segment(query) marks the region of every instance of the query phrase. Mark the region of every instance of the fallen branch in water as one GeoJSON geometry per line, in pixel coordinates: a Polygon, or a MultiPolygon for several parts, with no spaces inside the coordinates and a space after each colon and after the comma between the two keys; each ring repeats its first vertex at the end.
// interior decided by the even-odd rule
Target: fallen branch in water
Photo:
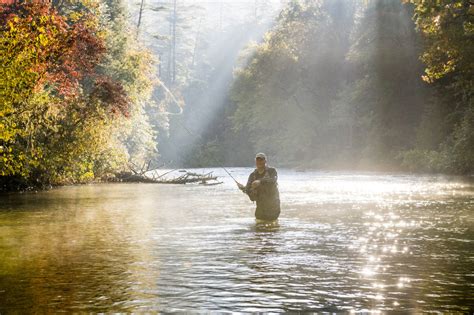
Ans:
{"type": "Polygon", "coordinates": [[[169,184],[179,184],[198,183],[204,185],[215,185],[223,183],[217,180],[218,176],[213,176],[212,172],[205,174],[199,174],[191,172],[186,172],[186,173],[180,176],[169,179],[165,179],[157,180],[158,183],[169,184]]]}
{"type": "Polygon", "coordinates": [[[200,174],[184,170],[180,170],[180,172],[184,172],[184,174],[176,177],[168,178],[163,177],[179,169],[171,170],[159,175],[156,170],[148,170],[149,166],[149,162],[147,165],[139,168],[135,165],[133,165],[134,168],[130,167],[131,172],[125,172],[121,173],[116,176],[119,181],[124,182],[147,183],[172,184],[183,184],[198,183],[201,185],[205,185],[210,186],[215,185],[222,184],[222,182],[218,180],[218,177],[213,175],[213,171],[205,174],[200,174]]]}

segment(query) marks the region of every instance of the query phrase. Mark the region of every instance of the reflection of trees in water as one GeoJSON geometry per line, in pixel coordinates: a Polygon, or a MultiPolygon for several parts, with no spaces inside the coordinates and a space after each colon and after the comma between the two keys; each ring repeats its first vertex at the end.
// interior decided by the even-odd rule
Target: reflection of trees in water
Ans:
{"type": "Polygon", "coordinates": [[[136,218],[112,204],[105,205],[97,195],[87,193],[77,199],[67,199],[64,195],[59,196],[60,202],[52,194],[41,194],[42,198],[30,195],[22,199],[19,212],[1,221],[0,239],[9,240],[9,243],[2,243],[2,258],[0,262],[0,312],[15,309],[22,309],[29,312],[49,312],[57,310],[70,310],[107,311],[114,305],[113,310],[129,310],[120,302],[133,300],[131,285],[138,282],[147,283],[146,279],[137,279],[131,263],[139,261],[150,261],[147,253],[140,244],[133,245],[129,241],[143,236],[130,233],[146,233],[147,227],[141,223],[147,218],[136,218]],[[60,211],[48,212],[41,211],[49,206],[55,207],[61,203],[60,211]],[[134,228],[126,229],[130,225],[141,225],[141,229],[134,228]],[[106,211],[97,211],[97,208],[107,207],[106,211]]]}

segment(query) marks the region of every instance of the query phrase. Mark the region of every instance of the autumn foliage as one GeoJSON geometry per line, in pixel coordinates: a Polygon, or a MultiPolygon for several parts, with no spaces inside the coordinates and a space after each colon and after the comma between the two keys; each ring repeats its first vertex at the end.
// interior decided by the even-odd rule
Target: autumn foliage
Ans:
{"type": "MultiPolygon", "coordinates": [[[[106,75],[102,63],[107,52],[105,41],[108,31],[101,25],[97,8],[92,5],[75,6],[64,12],[59,12],[51,3],[40,1],[33,1],[21,4],[0,4],[0,95],[0,185],[6,178],[17,177],[29,180],[41,174],[48,177],[47,182],[56,182],[51,176],[51,165],[46,168],[51,159],[61,160],[62,164],[78,163],[71,158],[87,158],[69,156],[68,161],[63,160],[67,154],[61,148],[61,141],[73,142],[80,138],[98,136],[97,132],[92,130],[94,126],[104,129],[101,125],[110,123],[115,118],[129,115],[129,100],[122,83],[106,75]],[[87,124],[91,133],[87,137],[84,133],[87,124]],[[57,147],[50,147],[56,142],[57,147]]],[[[58,176],[63,179],[70,176],[58,176]]]]}
{"type": "MultiPolygon", "coordinates": [[[[79,97],[79,90],[87,80],[89,85],[93,85],[97,82],[104,82],[108,80],[95,72],[96,68],[105,52],[104,39],[100,37],[97,27],[97,18],[91,13],[76,13],[70,16],[62,16],[48,3],[37,2],[25,4],[5,6],[1,7],[2,32],[5,36],[2,49],[7,54],[2,58],[19,61],[23,65],[22,70],[26,71],[25,75],[34,78],[27,86],[36,90],[51,88],[58,94],[64,97],[79,97]]],[[[117,104],[123,113],[127,112],[122,104],[117,104]]],[[[105,92],[106,93],[120,92],[120,88],[105,92]]],[[[121,98],[115,96],[116,100],[121,98]]],[[[102,87],[108,88],[102,84],[102,87]]]]}

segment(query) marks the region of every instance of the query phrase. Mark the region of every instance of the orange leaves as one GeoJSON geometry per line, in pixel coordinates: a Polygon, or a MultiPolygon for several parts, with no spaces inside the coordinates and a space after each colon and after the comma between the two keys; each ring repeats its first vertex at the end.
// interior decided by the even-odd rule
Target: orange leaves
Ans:
{"type": "MultiPolygon", "coordinates": [[[[61,15],[48,3],[39,1],[29,3],[0,6],[0,19],[5,21],[0,27],[0,31],[5,39],[2,52],[7,62],[10,61],[18,70],[18,64],[22,65],[22,71],[31,79],[20,84],[25,89],[32,91],[40,91],[46,87],[65,100],[81,97],[89,97],[83,92],[91,89],[83,88],[84,84],[95,86],[101,86],[100,89],[110,88],[109,95],[124,94],[120,97],[125,99],[125,93],[119,83],[113,82],[108,79],[104,81],[103,77],[97,73],[97,68],[106,52],[104,40],[99,34],[98,25],[98,17],[89,12],[81,11],[74,11],[66,16],[61,15]],[[110,85],[103,83],[110,81],[110,85]]],[[[110,100],[103,99],[103,104],[107,106],[117,104],[117,108],[111,111],[124,113],[122,101],[113,96],[110,100]]]]}
{"type": "Polygon", "coordinates": [[[92,97],[97,99],[103,104],[111,104],[110,109],[113,114],[121,114],[127,117],[129,116],[129,100],[124,90],[122,85],[109,79],[108,77],[102,76],[97,79],[95,87],[92,92],[92,97]]]}
{"type": "Polygon", "coordinates": [[[37,3],[29,3],[31,4],[4,6],[0,8],[0,13],[1,19],[6,21],[0,29],[2,36],[5,40],[2,44],[2,53],[7,65],[10,65],[13,71],[19,68],[25,75],[25,77],[34,77],[35,81],[33,86],[23,87],[29,89],[37,89],[39,85],[44,81],[35,79],[43,78],[51,66],[51,61],[61,54],[63,49],[62,44],[65,35],[58,30],[64,27],[65,22],[60,19],[52,20],[51,16],[56,14],[48,5],[37,3]]]}
{"type": "MultiPolygon", "coordinates": [[[[120,115],[127,115],[129,101],[123,86],[118,82],[103,74],[102,64],[106,51],[104,40],[99,31],[99,17],[81,6],[71,5],[67,15],[58,13],[48,1],[29,1],[16,4],[0,5],[0,149],[0,176],[17,176],[28,177],[31,171],[39,167],[38,158],[45,164],[46,158],[38,154],[38,150],[43,149],[53,156],[60,157],[65,149],[62,145],[57,145],[58,152],[50,152],[50,143],[53,138],[64,139],[66,129],[71,135],[83,132],[76,121],[85,122],[91,126],[95,124],[99,115],[106,114],[111,116],[120,115]],[[51,138],[44,138],[48,134],[51,138]]],[[[70,142],[76,138],[71,136],[70,142]]]]}

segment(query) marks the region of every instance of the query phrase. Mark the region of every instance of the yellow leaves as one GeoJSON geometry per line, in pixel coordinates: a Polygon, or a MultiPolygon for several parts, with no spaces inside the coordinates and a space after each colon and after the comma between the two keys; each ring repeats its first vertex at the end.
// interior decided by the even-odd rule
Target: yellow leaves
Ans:
{"type": "MultiPolygon", "coordinates": [[[[467,37],[468,36],[474,36],[474,23],[470,21],[466,21],[463,25],[464,27],[464,31],[467,37]]],[[[473,9],[472,15],[474,16],[474,11],[473,9]]],[[[473,7],[474,9],[474,6],[473,7]]]]}
{"type": "Polygon", "coordinates": [[[49,41],[47,37],[42,34],[41,33],[38,37],[38,41],[41,46],[46,47],[49,43],[49,41]]]}
{"type": "Polygon", "coordinates": [[[40,16],[39,20],[41,24],[47,24],[50,20],[51,22],[51,16],[45,15],[41,15],[43,16],[40,16]]]}
{"type": "Polygon", "coordinates": [[[93,29],[97,29],[99,25],[98,19],[92,18],[90,18],[86,20],[84,24],[86,28],[93,29]]]}
{"type": "MultiPolygon", "coordinates": [[[[433,83],[433,82],[430,77],[429,75],[422,75],[422,77],[421,77],[424,82],[429,83],[433,83]]],[[[426,69],[425,72],[427,72],[426,69]]]]}
{"type": "Polygon", "coordinates": [[[91,171],[87,171],[89,172],[86,172],[80,176],[79,180],[82,182],[90,181],[94,179],[94,173],[91,171]]]}
{"type": "Polygon", "coordinates": [[[11,22],[13,21],[9,21],[8,23],[9,29],[10,32],[14,32],[16,29],[13,23],[11,22]]]}
{"type": "Polygon", "coordinates": [[[28,175],[24,168],[25,160],[25,154],[22,152],[13,152],[10,149],[8,153],[3,149],[0,153],[0,172],[2,176],[6,176],[17,175],[21,174],[25,176],[28,175]]]}
{"type": "MultiPolygon", "coordinates": [[[[60,75],[54,76],[61,65],[58,61],[70,51],[65,48],[68,39],[82,32],[88,31],[87,43],[92,47],[100,46],[104,42],[95,38],[111,38],[118,35],[126,38],[126,34],[118,34],[100,23],[99,14],[101,12],[96,0],[82,0],[80,6],[70,5],[75,9],[67,11],[67,24],[64,16],[55,16],[49,5],[43,6],[41,10],[31,11],[29,16],[25,15],[10,19],[0,32],[0,124],[0,174],[4,176],[15,175],[27,177],[31,170],[42,172],[49,182],[58,184],[67,181],[89,181],[102,172],[97,167],[112,169],[111,163],[118,163],[117,155],[126,156],[125,148],[117,139],[120,128],[114,129],[121,121],[109,115],[109,109],[102,108],[95,100],[90,101],[86,92],[76,99],[71,98],[66,100],[56,92],[58,83],[64,76],[60,75]]],[[[110,54],[111,62],[103,67],[115,75],[114,80],[120,83],[129,94],[133,94],[137,103],[152,92],[149,78],[153,73],[150,58],[136,47],[127,47],[124,54],[119,56],[110,54]]],[[[85,67],[79,57],[88,56],[87,52],[78,55],[78,68],[85,67]]],[[[67,66],[71,65],[73,58],[63,58],[68,60],[67,66]]],[[[117,47],[108,47],[112,51],[116,51],[117,47]]]]}
{"type": "Polygon", "coordinates": [[[104,39],[108,36],[108,31],[104,30],[100,30],[102,31],[98,31],[96,34],[99,38],[104,39]]]}
{"type": "Polygon", "coordinates": [[[78,12],[71,12],[68,17],[68,19],[72,22],[76,22],[80,20],[82,17],[84,15],[78,12]]]}

